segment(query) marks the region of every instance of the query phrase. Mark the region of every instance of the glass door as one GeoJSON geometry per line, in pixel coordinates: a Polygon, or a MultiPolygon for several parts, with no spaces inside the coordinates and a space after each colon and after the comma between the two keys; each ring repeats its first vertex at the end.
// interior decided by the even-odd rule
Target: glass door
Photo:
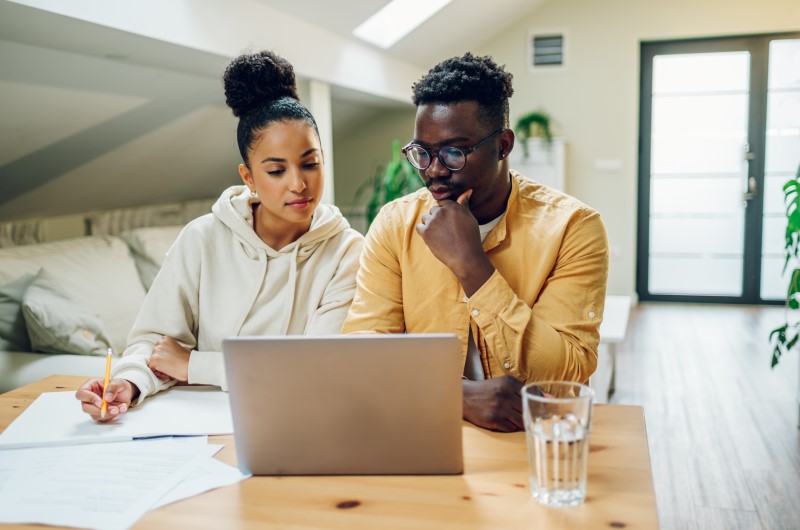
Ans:
{"type": "Polygon", "coordinates": [[[786,171],[793,156],[800,158],[799,137],[790,136],[800,129],[800,108],[794,118],[786,116],[786,108],[798,103],[786,94],[798,95],[798,64],[789,65],[797,51],[788,44],[799,41],[775,36],[754,37],[643,44],[640,136],[639,221],[637,287],[640,299],[746,303],[782,298],[787,284],[781,277],[783,229],[782,185],[792,173],[786,171]],[[773,147],[767,131],[767,99],[774,94],[775,103],[770,99],[771,136],[782,139],[773,147]],[[763,200],[766,183],[767,208],[763,200]]]}
{"type": "Polygon", "coordinates": [[[765,183],[761,264],[761,299],[785,301],[790,272],[784,272],[784,235],[786,224],[782,187],[792,176],[796,176],[800,165],[800,39],[780,39],[769,42],[769,59],[767,97],[767,116],[765,144],[765,183]]]}

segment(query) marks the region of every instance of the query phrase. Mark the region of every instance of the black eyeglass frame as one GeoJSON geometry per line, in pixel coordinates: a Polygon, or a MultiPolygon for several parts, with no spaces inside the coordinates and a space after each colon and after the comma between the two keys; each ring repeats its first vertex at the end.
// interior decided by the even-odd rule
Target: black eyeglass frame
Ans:
{"type": "Polygon", "coordinates": [[[403,147],[401,151],[405,156],[412,166],[421,171],[427,170],[433,162],[435,155],[439,160],[442,165],[451,171],[458,171],[462,169],[466,166],[468,155],[473,152],[482,144],[505,130],[505,128],[500,128],[480,140],[471,147],[464,147],[452,145],[447,145],[434,150],[430,150],[418,144],[412,142],[403,147]],[[457,168],[450,167],[440,155],[441,149],[454,149],[460,151],[463,156],[464,164],[457,168]],[[429,161],[425,167],[418,167],[415,162],[409,155],[410,148],[416,148],[421,150],[427,154],[429,161]]]}

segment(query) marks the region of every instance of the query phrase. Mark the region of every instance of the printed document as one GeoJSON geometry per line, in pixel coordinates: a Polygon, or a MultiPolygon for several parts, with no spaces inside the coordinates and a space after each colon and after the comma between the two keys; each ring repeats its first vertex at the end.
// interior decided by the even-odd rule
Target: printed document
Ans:
{"type": "Polygon", "coordinates": [[[121,530],[129,528],[161,498],[207,462],[221,446],[178,443],[173,440],[149,440],[112,444],[98,444],[10,450],[0,451],[0,523],[35,523],[96,529],[121,530]]]}

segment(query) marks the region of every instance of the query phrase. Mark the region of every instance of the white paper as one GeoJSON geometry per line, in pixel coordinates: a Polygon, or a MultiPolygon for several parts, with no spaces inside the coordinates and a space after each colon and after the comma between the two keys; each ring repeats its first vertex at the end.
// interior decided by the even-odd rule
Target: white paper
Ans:
{"type": "Polygon", "coordinates": [[[215,459],[211,458],[202,463],[202,465],[155,503],[153,509],[221,487],[233,484],[251,476],[242,473],[236,468],[215,459]]]}
{"type": "MultiPolygon", "coordinates": [[[[211,490],[233,484],[252,476],[248,474],[241,473],[238,469],[213,458],[203,461],[198,468],[155,503],[151,509],[155,509],[211,490]]],[[[194,436],[190,437],[176,437],[172,438],[176,443],[207,444],[207,436],[194,436]]],[[[212,455],[222,449],[224,445],[216,445],[212,444],[207,447],[216,447],[212,455]]]]}
{"type": "Polygon", "coordinates": [[[113,444],[100,444],[47,447],[0,451],[0,523],[33,523],[107,530],[123,530],[129,528],[164,495],[201,466],[218,450],[220,446],[180,443],[170,440],[150,440],[113,444]]]}
{"type": "Polygon", "coordinates": [[[96,422],[81,410],[81,405],[72,392],[42,393],[0,436],[0,449],[126,441],[138,438],[172,435],[210,435],[233,434],[233,429],[228,394],[212,387],[175,387],[149,398],[140,406],[134,407],[117,419],[104,423],[96,422]]]}

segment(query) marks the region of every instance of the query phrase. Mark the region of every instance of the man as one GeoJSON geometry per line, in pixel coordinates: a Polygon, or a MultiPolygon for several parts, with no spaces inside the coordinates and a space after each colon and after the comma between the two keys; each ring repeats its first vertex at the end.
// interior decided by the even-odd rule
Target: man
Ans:
{"type": "Polygon", "coordinates": [[[423,333],[454,332],[462,339],[464,360],[464,418],[481,427],[505,432],[523,429],[520,392],[523,383],[553,379],[586,382],[595,369],[608,269],[608,247],[604,226],[597,212],[569,196],[538,184],[510,170],[507,158],[514,145],[514,134],[508,127],[508,98],[513,94],[512,76],[489,57],[476,57],[469,53],[439,63],[411,88],[417,111],[413,141],[403,149],[408,159],[417,168],[426,188],[385,205],[369,230],[357,280],[357,291],[342,332],[423,333]]]}

